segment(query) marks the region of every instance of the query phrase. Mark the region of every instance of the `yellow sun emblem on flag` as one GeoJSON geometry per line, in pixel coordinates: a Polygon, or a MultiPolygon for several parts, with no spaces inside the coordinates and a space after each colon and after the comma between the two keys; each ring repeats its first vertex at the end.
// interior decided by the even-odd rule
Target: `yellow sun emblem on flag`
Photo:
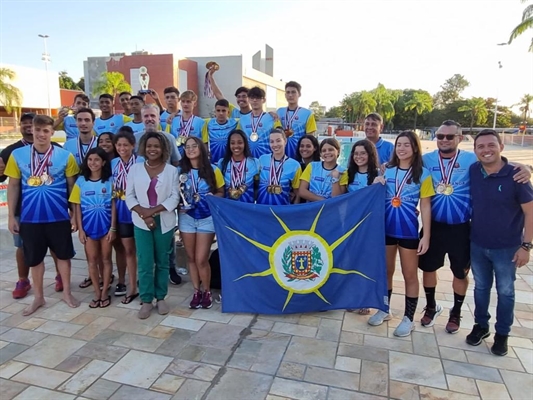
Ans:
{"type": "Polygon", "coordinates": [[[327,304],[331,304],[322,294],[319,289],[327,282],[330,274],[357,274],[371,281],[375,281],[357,270],[346,270],[334,267],[334,250],[342,243],[372,214],[368,214],[351,229],[334,242],[330,244],[316,232],[316,227],[324,206],[322,206],[308,231],[300,230],[290,230],[283,220],[277,216],[271,208],[271,212],[278,221],[285,232],[270,246],[258,242],[227,226],[227,228],[261,250],[269,254],[269,268],[261,272],[248,274],[239,277],[235,281],[249,277],[264,277],[272,275],[279,286],[286,290],[288,294],[283,307],[283,312],[294,294],[307,294],[314,293],[327,304]]]}

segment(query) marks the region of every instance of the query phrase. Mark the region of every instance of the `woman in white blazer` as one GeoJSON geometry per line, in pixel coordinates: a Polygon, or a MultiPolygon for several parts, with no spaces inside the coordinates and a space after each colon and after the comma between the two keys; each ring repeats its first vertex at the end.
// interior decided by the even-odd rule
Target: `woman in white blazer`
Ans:
{"type": "Polygon", "coordinates": [[[169,264],[169,251],[176,222],[176,210],[179,200],[179,191],[178,172],[176,167],[166,163],[170,153],[166,138],[158,132],[147,132],[141,139],[139,145],[139,154],[145,158],[145,162],[132,165],[127,176],[126,203],[132,214],[138,264],[139,292],[143,304],[138,314],[139,319],[144,319],[149,317],[153,308],[152,299],[156,298],[158,311],[160,315],[168,314],[169,308],[164,300],[168,290],[169,264]]]}

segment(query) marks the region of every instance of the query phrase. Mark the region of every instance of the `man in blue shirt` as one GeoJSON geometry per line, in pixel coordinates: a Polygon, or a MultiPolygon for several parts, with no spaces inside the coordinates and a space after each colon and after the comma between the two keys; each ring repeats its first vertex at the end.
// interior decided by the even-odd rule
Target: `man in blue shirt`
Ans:
{"type": "Polygon", "coordinates": [[[366,137],[369,140],[375,145],[377,150],[379,162],[380,165],[389,161],[394,149],[394,145],[390,142],[383,140],[380,136],[384,126],[383,119],[381,115],[377,113],[370,113],[365,118],[364,125],[364,129],[366,137]]]}
{"type": "Polygon", "coordinates": [[[475,281],[474,296],[475,309],[474,313],[475,324],[471,332],[465,339],[468,344],[476,346],[489,336],[489,315],[490,294],[494,278],[496,279],[497,304],[494,343],[490,351],[496,355],[503,356],[507,354],[507,341],[514,318],[514,306],[515,300],[514,285],[516,269],[528,264],[533,237],[533,188],[530,182],[524,185],[513,181],[513,168],[501,154],[504,146],[498,134],[493,129],[486,129],[477,134],[474,143],[474,149],[479,161],[470,167],[472,209],[471,254],[472,269],[475,281]]]}

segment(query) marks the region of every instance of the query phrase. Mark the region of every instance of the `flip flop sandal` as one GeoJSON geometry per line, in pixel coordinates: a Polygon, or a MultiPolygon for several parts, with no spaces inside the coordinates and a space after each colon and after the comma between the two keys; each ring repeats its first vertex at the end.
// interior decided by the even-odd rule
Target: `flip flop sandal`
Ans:
{"type": "MultiPolygon", "coordinates": [[[[113,275],[112,273],[109,285],[109,287],[110,289],[114,281],[115,275],[114,277],[114,273],[113,275]]],[[[103,283],[102,280],[99,284],[100,286],[101,291],[103,288],[103,283]]]]}
{"type": "Polygon", "coordinates": [[[139,293],[135,293],[137,294],[130,295],[125,297],[121,302],[123,304],[128,304],[130,303],[139,296],[139,293]]]}
{"type": "Polygon", "coordinates": [[[101,300],[99,299],[93,299],[89,305],[89,308],[93,309],[96,308],[100,308],[101,300]]]}
{"type": "Polygon", "coordinates": [[[100,300],[100,308],[106,308],[110,306],[111,302],[111,296],[109,295],[106,299],[100,300]],[[108,302],[107,303],[107,304],[104,303],[108,302]]]}
{"type": "Polygon", "coordinates": [[[79,288],[86,288],[92,285],[92,282],[90,278],[86,278],[79,284],[79,288]]]}

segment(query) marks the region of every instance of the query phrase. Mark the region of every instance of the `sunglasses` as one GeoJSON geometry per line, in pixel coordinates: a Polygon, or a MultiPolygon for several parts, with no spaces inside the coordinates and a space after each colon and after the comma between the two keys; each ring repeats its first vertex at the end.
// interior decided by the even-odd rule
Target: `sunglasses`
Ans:
{"type": "Polygon", "coordinates": [[[449,141],[454,140],[455,137],[459,135],[451,134],[437,134],[436,136],[437,140],[443,140],[445,139],[449,141]]]}

